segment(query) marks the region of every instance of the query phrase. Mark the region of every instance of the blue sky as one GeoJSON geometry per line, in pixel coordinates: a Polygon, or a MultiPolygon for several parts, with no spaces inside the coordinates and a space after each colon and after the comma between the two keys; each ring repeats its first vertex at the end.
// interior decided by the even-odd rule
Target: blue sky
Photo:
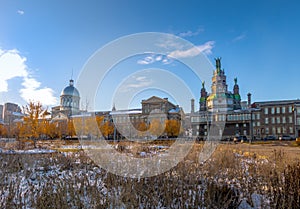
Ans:
{"type": "MultiPolygon", "coordinates": [[[[255,1],[220,1],[216,0],[208,1],[72,1],[30,1],[0,0],[0,104],[9,101],[24,105],[29,99],[38,100],[50,107],[58,103],[61,90],[67,85],[73,71],[75,82],[90,56],[106,44],[118,38],[136,33],[147,32],[158,32],[169,33],[182,37],[197,46],[207,46],[203,52],[213,64],[215,57],[222,57],[222,67],[225,69],[229,91],[233,88],[233,79],[237,76],[242,99],[246,100],[246,93],[251,92],[253,96],[253,101],[292,99],[300,98],[298,81],[300,76],[299,65],[299,42],[300,18],[299,9],[300,3],[296,1],[260,0],[255,1]]],[[[162,67],[170,70],[174,69],[177,75],[187,82],[198,102],[201,81],[194,80],[183,73],[184,67],[176,66],[176,61],[169,64],[151,63],[146,67],[162,67]]],[[[145,64],[139,64],[139,61],[144,60],[149,56],[144,57],[138,56],[121,63],[118,67],[126,70],[139,68],[145,68],[145,64]]],[[[98,93],[99,97],[117,86],[123,75],[118,74],[119,78],[108,77],[106,82],[111,85],[104,86],[98,93]]],[[[136,101],[132,101],[132,107],[138,107],[138,100],[153,94],[160,94],[155,91],[148,91],[136,96],[136,101]]],[[[98,109],[111,109],[113,101],[109,98],[107,103],[100,99],[98,109]]],[[[190,107],[186,104],[181,105],[188,111],[190,107]]],[[[210,87],[207,83],[206,89],[210,92],[210,87]]]]}

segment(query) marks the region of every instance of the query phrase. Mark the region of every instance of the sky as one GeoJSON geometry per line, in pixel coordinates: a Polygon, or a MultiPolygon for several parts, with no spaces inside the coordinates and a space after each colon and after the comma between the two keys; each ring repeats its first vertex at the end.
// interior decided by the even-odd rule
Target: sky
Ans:
{"type": "MultiPolygon", "coordinates": [[[[179,37],[193,44],[197,50],[178,48],[163,54],[146,53],[128,57],[115,64],[98,86],[94,102],[89,101],[89,97],[81,96],[81,107],[89,109],[110,110],[114,104],[119,109],[140,107],[140,101],[153,95],[170,98],[172,102],[177,103],[184,108],[187,113],[190,109],[188,95],[182,91],[179,82],[189,89],[195,100],[199,102],[201,82],[205,81],[207,91],[210,92],[210,79],[213,72],[214,58],[221,57],[222,66],[227,76],[228,89],[232,91],[234,78],[237,77],[242,100],[246,100],[248,91],[252,93],[252,101],[262,101],[300,98],[299,83],[300,72],[298,63],[300,43],[299,37],[300,25],[299,1],[269,0],[234,0],[220,1],[216,0],[204,1],[200,0],[190,1],[159,1],[127,0],[92,1],[50,0],[41,1],[35,0],[0,0],[0,103],[14,102],[24,106],[28,101],[39,101],[49,108],[59,104],[59,97],[62,89],[68,85],[70,77],[75,80],[75,86],[80,86],[80,77],[92,56],[98,51],[117,40],[139,33],[152,32],[171,34],[179,37]],[[209,79],[199,78],[183,63],[175,58],[197,57],[200,52],[211,63],[209,79]],[[122,101],[129,96],[123,92],[129,89],[136,89],[129,101],[122,101]],[[164,82],[165,86],[154,86],[164,82]],[[174,82],[179,84],[172,86],[174,82]],[[184,98],[185,102],[179,101],[184,98]]],[[[111,56],[118,52],[117,47],[111,56]]],[[[85,88],[90,88],[88,83],[85,88]]]]}

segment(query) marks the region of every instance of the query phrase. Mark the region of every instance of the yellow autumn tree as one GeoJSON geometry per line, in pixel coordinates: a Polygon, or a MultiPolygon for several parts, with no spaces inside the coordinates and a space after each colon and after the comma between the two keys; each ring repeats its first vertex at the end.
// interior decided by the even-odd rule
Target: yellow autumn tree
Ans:
{"type": "Polygon", "coordinates": [[[157,119],[152,119],[150,124],[149,131],[151,134],[157,137],[161,136],[164,132],[164,124],[159,121],[161,120],[157,119]]]}
{"type": "Polygon", "coordinates": [[[76,133],[73,121],[71,118],[69,121],[68,119],[67,126],[67,135],[72,138],[72,137],[76,135],[76,133]]]}
{"type": "Polygon", "coordinates": [[[22,133],[19,135],[23,135],[21,136],[32,139],[34,143],[34,147],[36,147],[36,142],[39,137],[40,133],[39,118],[42,114],[44,111],[44,110],[41,103],[39,102],[34,103],[34,102],[31,101],[30,103],[23,107],[23,113],[25,114],[24,119],[24,125],[23,123],[24,128],[22,129],[22,133]]]}
{"type": "Polygon", "coordinates": [[[180,134],[181,126],[180,121],[172,119],[168,120],[166,120],[166,125],[165,132],[167,133],[168,137],[176,137],[180,134]]]}
{"type": "Polygon", "coordinates": [[[146,122],[142,121],[140,122],[139,122],[137,126],[138,134],[139,137],[143,137],[147,135],[147,131],[149,127],[148,126],[146,122]]]}
{"type": "Polygon", "coordinates": [[[7,131],[6,127],[2,124],[0,124],[0,137],[6,137],[7,135],[7,131]]]}
{"type": "Polygon", "coordinates": [[[114,131],[114,127],[112,123],[109,121],[105,121],[104,123],[104,120],[103,120],[100,126],[100,130],[104,138],[108,139],[110,135],[111,136],[112,135],[114,131]]]}

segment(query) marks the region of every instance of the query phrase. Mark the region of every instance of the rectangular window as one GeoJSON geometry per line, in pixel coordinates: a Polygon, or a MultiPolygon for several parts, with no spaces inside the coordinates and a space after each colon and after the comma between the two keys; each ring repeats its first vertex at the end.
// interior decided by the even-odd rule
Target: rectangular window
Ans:
{"type": "Polygon", "coordinates": [[[280,112],[280,107],[277,107],[276,109],[276,113],[279,114],[280,112]]]}
{"type": "Polygon", "coordinates": [[[268,113],[268,108],[264,108],[264,114],[267,115],[268,113]]]}
{"type": "Polygon", "coordinates": [[[265,118],[265,124],[268,124],[269,122],[269,118],[265,118]]]}
{"type": "Polygon", "coordinates": [[[274,124],[275,124],[275,118],[273,117],[270,119],[272,120],[271,123],[274,124]]]}
{"type": "Polygon", "coordinates": [[[298,118],[296,119],[297,123],[296,125],[300,125],[300,118],[298,118]]]}
{"type": "Polygon", "coordinates": [[[293,127],[289,127],[289,133],[292,134],[293,134],[294,130],[293,127]]]}
{"type": "Polygon", "coordinates": [[[247,126],[245,122],[243,125],[243,127],[246,127],[247,126]]]}
{"type": "Polygon", "coordinates": [[[275,108],[273,106],[271,109],[271,114],[275,114],[275,108]]]}
{"type": "Polygon", "coordinates": [[[277,124],[280,124],[280,117],[276,117],[276,120],[277,124]]]}
{"type": "Polygon", "coordinates": [[[276,130],[275,127],[272,127],[272,135],[275,135],[276,134],[276,130]]]}
{"type": "Polygon", "coordinates": [[[292,113],[292,108],[293,110],[292,106],[289,106],[288,108],[288,112],[291,113],[292,113]]]}
{"type": "Polygon", "coordinates": [[[237,129],[239,126],[239,124],[236,124],[237,129]]]}
{"type": "Polygon", "coordinates": [[[281,127],[277,127],[277,134],[281,134],[281,127]]]}
{"type": "Polygon", "coordinates": [[[265,133],[268,134],[269,134],[269,128],[267,126],[265,129],[265,133]]]}
{"type": "Polygon", "coordinates": [[[257,125],[258,126],[260,126],[260,122],[258,120],[257,125]]]}
{"type": "Polygon", "coordinates": [[[282,133],[285,134],[286,134],[286,130],[287,132],[286,127],[282,127],[282,133]]]}
{"type": "Polygon", "coordinates": [[[282,123],[285,124],[286,122],[286,117],[284,115],[282,118],[282,123]]]}
{"type": "Polygon", "coordinates": [[[292,116],[289,116],[289,123],[293,123],[293,121],[292,116]]]}
{"type": "Polygon", "coordinates": [[[260,114],[258,114],[260,113],[256,114],[256,119],[259,120],[260,120],[260,114]]]}
{"type": "Polygon", "coordinates": [[[282,113],[284,114],[286,110],[286,108],[284,107],[282,107],[282,113]]]}

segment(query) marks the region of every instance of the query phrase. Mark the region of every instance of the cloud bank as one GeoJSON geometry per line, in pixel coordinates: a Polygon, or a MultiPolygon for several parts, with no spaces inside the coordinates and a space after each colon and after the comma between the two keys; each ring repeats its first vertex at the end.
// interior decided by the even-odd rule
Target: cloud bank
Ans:
{"type": "MultiPolygon", "coordinates": [[[[148,65],[156,62],[160,62],[163,64],[168,64],[172,63],[172,59],[184,58],[193,57],[198,55],[201,53],[208,55],[212,54],[212,49],[214,48],[215,42],[213,41],[209,41],[205,43],[188,49],[181,49],[184,47],[180,45],[175,45],[175,43],[169,42],[170,46],[174,47],[179,49],[171,51],[166,55],[162,55],[150,54],[148,55],[144,58],[137,61],[137,64],[144,65],[148,65]]],[[[167,47],[167,45],[165,46],[160,46],[163,47],[167,47]]]]}
{"type": "Polygon", "coordinates": [[[184,32],[179,33],[178,36],[185,38],[186,37],[191,37],[196,36],[205,31],[204,30],[203,28],[198,28],[198,30],[194,31],[189,30],[184,32]]]}
{"type": "Polygon", "coordinates": [[[209,41],[203,44],[204,45],[199,45],[189,49],[183,50],[176,50],[170,53],[168,56],[175,58],[181,58],[192,57],[196,56],[201,53],[203,53],[207,55],[212,53],[212,51],[211,51],[214,46],[215,42],[213,41],[209,41]]]}
{"type": "Polygon", "coordinates": [[[0,92],[9,92],[8,80],[18,77],[22,78],[23,82],[22,83],[22,87],[17,93],[21,98],[27,102],[32,101],[40,101],[44,105],[52,105],[57,104],[57,100],[54,96],[54,92],[51,88],[45,87],[41,87],[41,82],[37,81],[33,76],[26,64],[26,57],[21,56],[19,51],[15,50],[16,49],[10,50],[4,50],[0,49],[0,92]]]}

